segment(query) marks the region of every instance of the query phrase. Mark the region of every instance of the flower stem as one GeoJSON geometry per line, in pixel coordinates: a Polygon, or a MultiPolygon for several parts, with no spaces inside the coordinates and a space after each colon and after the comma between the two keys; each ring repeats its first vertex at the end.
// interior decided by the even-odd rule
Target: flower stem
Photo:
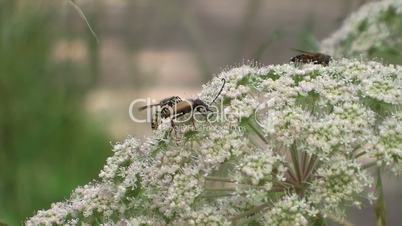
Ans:
{"type": "Polygon", "coordinates": [[[247,123],[247,124],[256,134],[265,144],[268,144],[268,142],[260,130],[255,127],[255,125],[253,125],[253,123],[248,120],[247,123]]]}
{"type": "Polygon", "coordinates": [[[232,192],[237,190],[234,188],[205,188],[206,191],[223,191],[232,192]]]}
{"type": "Polygon", "coordinates": [[[355,226],[352,223],[344,219],[340,219],[332,215],[328,215],[328,218],[332,220],[334,222],[342,226],[355,226]]]}
{"type": "Polygon", "coordinates": [[[212,176],[208,176],[205,178],[206,180],[217,181],[229,183],[236,183],[236,180],[231,179],[227,178],[217,177],[212,176]]]}
{"type": "Polygon", "coordinates": [[[367,152],[365,151],[363,151],[355,155],[355,158],[358,158],[365,155],[367,152]]]}
{"type": "Polygon", "coordinates": [[[297,178],[297,180],[300,184],[302,181],[301,170],[300,165],[299,154],[295,146],[296,145],[292,145],[290,152],[291,154],[292,161],[297,178]]]}
{"type": "Polygon", "coordinates": [[[209,194],[198,196],[201,198],[217,198],[231,196],[237,195],[232,193],[228,193],[226,194],[209,194]]]}
{"type": "Polygon", "coordinates": [[[320,214],[318,214],[316,219],[315,220],[313,224],[313,226],[326,226],[327,224],[324,217],[320,214]]]}
{"type": "Polygon", "coordinates": [[[377,162],[375,161],[373,162],[371,162],[363,165],[362,168],[363,169],[368,169],[369,168],[377,165],[377,162]]]}
{"type": "Polygon", "coordinates": [[[376,225],[379,226],[384,226],[386,225],[385,216],[385,203],[383,189],[383,185],[381,176],[381,172],[380,168],[377,168],[377,172],[376,189],[377,195],[378,197],[376,201],[374,206],[375,210],[376,220],[376,225]]]}
{"type": "Polygon", "coordinates": [[[258,212],[269,206],[269,203],[265,203],[263,204],[262,204],[251,209],[243,213],[236,216],[231,219],[233,223],[234,222],[238,221],[238,220],[258,212]]]}

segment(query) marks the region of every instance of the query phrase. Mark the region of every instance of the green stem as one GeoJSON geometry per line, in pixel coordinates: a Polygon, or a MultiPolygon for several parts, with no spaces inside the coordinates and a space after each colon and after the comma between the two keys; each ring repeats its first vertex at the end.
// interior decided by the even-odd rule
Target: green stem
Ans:
{"type": "Polygon", "coordinates": [[[344,219],[340,219],[332,215],[328,215],[328,218],[334,222],[342,226],[355,226],[352,223],[344,219]]]}
{"type": "Polygon", "coordinates": [[[367,152],[363,151],[355,155],[355,158],[358,158],[365,155],[367,152]]]}
{"type": "Polygon", "coordinates": [[[233,196],[237,194],[229,193],[227,194],[209,194],[198,196],[201,198],[217,198],[224,197],[233,196]]]}
{"type": "Polygon", "coordinates": [[[377,173],[376,188],[376,192],[378,197],[376,201],[374,206],[375,210],[376,220],[376,225],[379,226],[386,226],[385,215],[385,202],[384,198],[383,185],[381,176],[381,172],[380,168],[377,168],[377,173]]]}
{"type": "Polygon", "coordinates": [[[313,223],[313,226],[326,226],[327,224],[324,217],[320,214],[318,214],[317,217],[313,223]]]}
{"type": "Polygon", "coordinates": [[[252,122],[248,121],[247,122],[248,126],[253,130],[262,141],[266,144],[268,144],[268,142],[264,136],[259,129],[258,129],[254,126],[252,122]]]}
{"type": "Polygon", "coordinates": [[[300,164],[299,155],[297,150],[295,146],[296,145],[292,145],[291,149],[290,151],[293,164],[295,172],[297,177],[297,180],[300,184],[302,181],[302,176],[300,170],[300,164]]]}
{"type": "Polygon", "coordinates": [[[285,163],[288,170],[287,171],[287,175],[289,176],[288,179],[289,184],[291,184],[293,186],[297,184],[298,184],[298,182],[294,172],[293,171],[292,167],[287,163],[285,163]]]}
{"type": "Polygon", "coordinates": [[[369,168],[377,165],[377,162],[375,161],[373,162],[371,162],[363,165],[362,168],[363,169],[368,169],[369,168]]]}
{"type": "Polygon", "coordinates": [[[237,190],[234,188],[205,188],[206,191],[223,191],[232,192],[237,190]]]}
{"type": "Polygon", "coordinates": [[[204,178],[207,180],[214,181],[216,181],[230,183],[236,183],[236,180],[231,179],[227,178],[217,177],[212,176],[208,176],[204,178]]]}
{"type": "Polygon", "coordinates": [[[316,163],[317,157],[314,155],[310,157],[306,172],[304,175],[305,180],[307,181],[312,173],[314,172],[314,170],[316,163]]]}
{"type": "Polygon", "coordinates": [[[238,220],[253,214],[258,212],[269,206],[269,203],[264,203],[249,210],[244,212],[243,213],[236,216],[231,219],[233,223],[234,222],[238,221],[238,220]]]}

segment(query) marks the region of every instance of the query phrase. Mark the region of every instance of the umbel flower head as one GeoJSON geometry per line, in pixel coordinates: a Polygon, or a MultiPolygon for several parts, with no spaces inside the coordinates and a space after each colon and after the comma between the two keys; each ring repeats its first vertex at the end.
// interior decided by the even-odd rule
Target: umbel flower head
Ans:
{"type": "Polygon", "coordinates": [[[114,146],[113,156],[109,157],[97,180],[75,190],[69,199],[53,204],[50,209],[38,211],[36,215],[26,221],[27,225],[233,225],[306,225],[325,220],[329,216],[343,217],[343,206],[359,206],[362,198],[369,199],[373,181],[367,169],[372,166],[385,167],[397,173],[401,170],[402,148],[402,67],[343,59],[332,61],[329,66],[283,64],[258,68],[248,65],[224,71],[203,87],[199,97],[207,103],[213,99],[222,84],[222,77],[227,81],[221,96],[215,104],[218,110],[206,119],[197,121],[194,128],[191,122],[177,123],[175,135],[169,121],[163,123],[144,143],[132,137],[114,146]]]}
{"type": "Polygon", "coordinates": [[[351,14],[344,22],[341,28],[333,33],[333,34],[322,42],[321,47],[321,51],[336,57],[361,57],[373,59],[374,58],[389,63],[398,64],[402,64],[402,54],[400,50],[402,47],[402,0],[384,0],[382,1],[371,2],[364,5],[357,11],[351,14]]]}

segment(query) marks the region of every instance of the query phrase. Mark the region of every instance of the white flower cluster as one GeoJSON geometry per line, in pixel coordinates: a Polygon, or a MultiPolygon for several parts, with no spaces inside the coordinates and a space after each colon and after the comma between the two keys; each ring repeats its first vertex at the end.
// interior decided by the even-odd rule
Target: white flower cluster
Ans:
{"type": "Polygon", "coordinates": [[[276,203],[275,203],[273,207],[267,210],[267,211],[264,215],[264,225],[270,225],[287,226],[291,225],[298,226],[309,225],[310,219],[316,217],[319,212],[307,202],[303,199],[294,194],[289,196],[284,196],[284,198],[276,203]]]}
{"type": "Polygon", "coordinates": [[[382,165],[391,166],[393,171],[398,174],[402,171],[401,158],[402,160],[402,113],[399,112],[386,118],[383,122],[379,127],[379,132],[378,141],[375,146],[374,150],[371,154],[376,158],[379,164],[382,165]]]}
{"type": "Polygon", "coordinates": [[[334,153],[344,152],[344,154],[349,154],[353,151],[355,147],[362,145],[370,141],[373,136],[373,130],[372,128],[375,122],[374,114],[371,110],[367,109],[361,104],[347,102],[345,103],[333,106],[333,111],[326,116],[324,116],[316,123],[311,123],[309,127],[309,135],[306,140],[309,148],[308,149],[309,153],[322,157],[330,157],[334,153]]]}
{"type": "Polygon", "coordinates": [[[254,153],[245,157],[240,165],[240,170],[243,175],[243,179],[238,179],[241,181],[248,180],[250,184],[264,186],[267,190],[271,189],[273,185],[272,182],[274,178],[272,177],[276,177],[280,180],[283,180],[283,174],[285,170],[283,165],[278,165],[281,161],[281,156],[274,156],[272,150],[265,150],[257,153],[254,153]],[[277,176],[273,172],[273,170],[276,170],[280,168],[280,172],[277,172],[277,176]]]}
{"type": "Polygon", "coordinates": [[[114,155],[108,158],[105,166],[99,175],[100,181],[95,183],[91,183],[82,187],[78,187],[72,194],[68,201],[53,204],[51,209],[44,211],[38,211],[36,216],[27,221],[26,225],[63,225],[92,224],[92,221],[82,221],[82,218],[93,218],[94,215],[99,215],[102,221],[106,222],[112,219],[116,213],[122,214],[130,207],[124,202],[130,198],[126,196],[127,192],[134,192],[137,188],[137,178],[136,174],[142,166],[143,162],[140,157],[139,142],[133,138],[128,138],[124,143],[115,145],[113,149],[114,155]]]}
{"type": "Polygon", "coordinates": [[[372,79],[368,80],[363,83],[363,91],[364,95],[384,101],[385,103],[396,104],[402,104],[402,79],[400,75],[394,74],[391,71],[387,73],[379,73],[375,75],[372,79]]]}
{"type": "Polygon", "coordinates": [[[224,216],[217,214],[221,211],[217,209],[217,208],[209,206],[207,206],[202,208],[198,211],[194,211],[189,213],[181,218],[176,220],[172,223],[173,225],[186,226],[192,225],[203,226],[227,226],[231,225],[230,221],[227,220],[224,216]]]}
{"type": "Polygon", "coordinates": [[[305,111],[299,106],[287,107],[282,109],[270,111],[265,118],[262,123],[262,127],[268,136],[275,136],[277,140],[281,142],[287,146],[290,146],[295,140],[299,138],[300,134],[302,134],[307,124],[310,124],[309,120],[311,119],[310,113],[305,111]]]}
{"type": "MultiPolygon", "coordinates": [[[[138,216],[140,217],[135,217],[127,219],[122,219],[115,222],[113,221],[111,221],[103,223],[99,223],[100,226],[112,226],[119,225],[136,226],[151,225],[155,226],[159,226],[164,225],[163,220],[150,217],[138,216]]],[[[88,223],[87,226],[90,226],[88,223]]]]}
{"type": "Polygon", "coordinates": [[[380,58],[389,63],[402,63],[402,57],[399,50],[402,48],[402,0],[385,0],[367,3],[357,11],[351,14],[344,22],[341,28],[335,32],[328,38],[322,41],[321,47],[321,51],[336,57],[361,57],[380,58]]]}
{"type": "Polygon", "coordinates": [[[204,87],[199,97],[207,102],[214,98],[223,78],[227,81],[223,91],[215,104],[219,113],[212,116],[213,121],[197,121],[194,128],[191,122],[176,123],[176,133],[172,128],[169,121],[164,122],[143,144],[132,138],[114,146],[114,155],[108,159],[97,180],[81,188],[76,189],[68,200],[52,205],[49,210],[42,210],[26,221],[27,225],[209,225],[251,224],[256,225],[308,225],[325,218],[326,214],[333,214],[347,204],[357,204],[360,196],[368,198],[364,191],[371,186],[372,181],[365,166],[367,159],[387,168],[397,170],[402,161],[401,138],[401,85],[402,67],[384,66],[378,63],[342,59],[332,61],[329,66],[307,64],[300,66],[291,64],[275,65],[260,68],[244,66],[223,72],[204,87]]]}
{"type": "Polygon", "coordinates": [[[371,185],[372,181],[360,168],[360,164],[350,160],[341,157],[328,163],[330,165],[324,165],[317,169],[316,175],[316,179],[312,181],[311,189],[310,194],[311,192],[310,200],[318,205],[322,204],[320,211],[324,214],[341,212],[338,207],[340,203],[351,202],[349,203],[358,207],[360,206],[360,202],[354,198],[356,195],[363,192],[366,187],[371,185]]]}

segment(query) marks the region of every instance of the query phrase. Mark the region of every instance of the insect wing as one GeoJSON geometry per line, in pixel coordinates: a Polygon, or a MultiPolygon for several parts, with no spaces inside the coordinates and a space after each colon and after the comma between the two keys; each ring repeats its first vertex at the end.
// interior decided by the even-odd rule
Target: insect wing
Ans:
{"type": "Polygon", "coordinates": [[[292,48],[292,50],[300,53],[303,55],[306,55],[313,56],[317,54],[317,52],[312,52],[298,49],[292,48]]]}

